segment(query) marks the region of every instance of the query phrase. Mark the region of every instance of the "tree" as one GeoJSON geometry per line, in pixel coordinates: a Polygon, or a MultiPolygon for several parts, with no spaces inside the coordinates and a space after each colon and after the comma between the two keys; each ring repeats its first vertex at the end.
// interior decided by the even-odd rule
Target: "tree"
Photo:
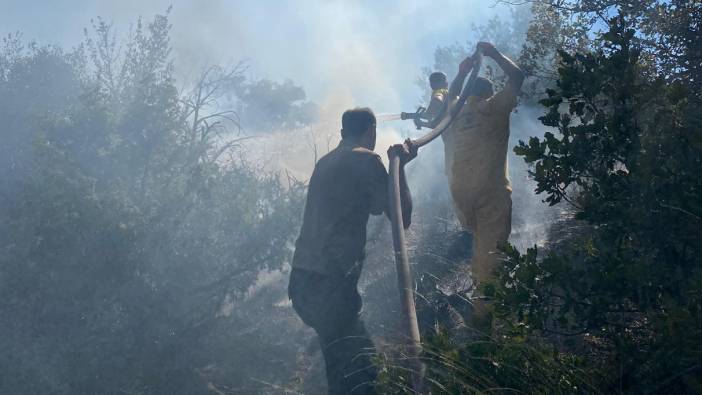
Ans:
{"type": "MultiPolygon", "coordinates": [[[[495,335],[490,337],[447,331],[425,339],[429,381],[436,391],[470,393],[506,388],[527,392],[606,393],[695,393],[700,391],[700,340],[702,333],[699,288],[702,281],[699,228],[702,211],[698,170],[702,161],[702,124],[701,120],[699,23],[702,7],[698,2],[678,1],[633,2],[576,0],[530,2],[534,13],[519,63],[539,79],[544,91],[535,93],[547,111],[539,120],[552,131],[520,143],[514,151],[533,167],[531,173],[547,203],[566,207],[576,215],[554,226],[550,243],[543,249],[533,248],[522,254],[512,246],[505,246],[506,261],[497,279],[483,290],[494,299],[495,335]]],[[[388,368],[385,384],[390,388],[402,382],[402,374],[388,368]]]]}
{"type": "Polygon", "coordinates": [[[214,388],[236,387],[265,393],[250,377],[286,385],[298,373],[295,364],[299,344],[294,341],[279,345],[283,330],[295,331],[295,324],[275,325],[261,332],[261,322],[287,323],[291,313],[274,305],[285,296],[283,287],[271,288],[265,295],[256,292],[261,274],[281,270],[290,258],[290,245],[299,225],[303,186],[292,179],[285,185],[277,174],[261,174],[243,164],[235,145],[240,137],[235,113],[219,108],[226,85],[241,72],[214,67],[207,71],[188,94],[178,94],[171,70],[168,15],[159,15],[146,25],[139,21],[125,43],[113,36],[109,25],[98,18],[82,47],[67,53],[57,48],[23,47],[19,38],[9,37],[0,56],[0,92],[4,142],[3,173],[13,177],[2,184],[0,209],[0,313],[11,318],[0,323],[0,344],[5,351],[0,359],[0,393],[209,393],[214,388]],[[260,369],[274,355],[287,355],[274,369],[260,369]]]}
{"type": "Polygon", "coordinates": [[[538,184],[537,193],[544,192],[550,205],[568,201],[576,210],[576,217],[589,225],[589,230],[570,241],[568,246],[539,260],[534,250],[524,255],[509,247],[510,260],[493,291],[498,300],[497,312],[522,332],[554,333],[570,337],[581,336],[593,353],[589,358],[589,368],[601,374],[599,386],[606,392],[692,391],[699,388],[701,313],[698,291],[702,276],[700,220],[702,216],[701,182],[696,172],[702,162],[702,134],[697,86],[676,76],[695,72],[696,65],[688,69],[684,54],[678,68],[667,69],[648,62],[637,31],[637,20],[623,11],[609,22],[610,30],[601,37],[601,47],[593,52],[571,54],[561,51],[558,84],[542,102],[549,109],[541,119],[544,125],[558,128],[558,134],[547,133],[543,139],[533,138],[514,149],[535,167],[532,174],[538,184]]]}
{"type": "Polygon", "coordinates": [[[308,125],[317,120],[318,110],[315,104],[306,100],[306,95],[303,88],[294,84],[291,80],[287,80],[282,83],[278,83],[267,79],[262,79],[251,81],[243,81],[233,89],[238,99],[238,105],[239,111],[242,115],[242,123],[246,128],[255,132],[266,132],[284,129],[293,129],[308,125]]]}

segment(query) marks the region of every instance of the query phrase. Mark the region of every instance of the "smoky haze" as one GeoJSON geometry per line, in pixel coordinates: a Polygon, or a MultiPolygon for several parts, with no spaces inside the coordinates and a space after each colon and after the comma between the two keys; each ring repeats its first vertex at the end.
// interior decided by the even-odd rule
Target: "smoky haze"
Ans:
{"type": "MultiPolygon", "coordinates": [[[[350,107],[370,107],[377,113],[412,111],[425,103],[427,90],[415,82],[434,67],[436,46],[464,46],[480,39],[472,28],[495,16],[510,20],[510,9],[485,1],[314,1],[279,1],[261,5],[261,1],[108,1],[2,2],[1,33],[21,32],[22,40],[65,49],[63,54],[41,53],[13,60],[11,71],[36,65],[56,82],[48,111],[38,115],[30,111],[13,121],[27,132],[19,139],[28,181],[19,181],[0,199],[2,259],[13,282],[39,277],[41,283],[8,290],[6,315],[16,314],[18,323],[0,327],[0,346],[9,351],[0,366],[14,377],[0,382],[0,392],[29,393],[320,393],[324,388],[323,362],[312,332],[295,315],[286,296],[289,261],[302,214],[304,187],[317,159],[338,145],[341,113],[350,107]],[[127,42],[140,16],[145,26],[167,13],[174,80],[144,80],[138,61],[130,63],[133,79],[119,92],[84,89],[100,85],[99,78],[81,76],[63,56],[84,42],[84,27],[94,39],[92,21],[99,26],[98,16],[111,27],[120,56],[129,56],[127,42]],[[219,64],[225,71],[240,66],[220,100],[201,112],[208,116],[231,107],[239,113],[242,130],[232,127],[220,136],[206,138],[192,115],[165,117],[179,110],[162,103],[188,103],[204,70],[219,64]],[[286,92],[292,98],[281,106],[300,118],[262,125],[250,116],[266,117],[267,102],[254,105],[231,95],[272,96],[286,92]],[[232,138],[246,137],[226,156],[213,155],[232,138]],[[168,100],[151,100],[153,92],[161,92],[168,100]],[[153,139],[147,132],[154,128],[164,133],[153,139]]],[[[412,260],[425,260],[421,247],[437,239],[450,239],[460,232],[450,204],[444,172],[442,143],[436,142],[421,150],[420,157],[408,166],[408,180],[416,199],[417,221],[409,236],[412,260]]],[[[375,218],[369,225],[368,261],[361,285],[367,307],[364,312],[374,336],[385,346],[397,341],[398,303],[389,229],[385,218],[375,218]]],[[[523,105],[513,114],[509,156],[514,205],[512,242],[521,249],[546,242],[548,226],[556,215],[535,197],[526,166],[510,152],[517,140],[543,134],[538,108],[523,105]]],[[[409,122],[396,121],[379,123],[377,150],[384,159],[387,146],[419,134],[409,122]]],[[[0,86],[11,93],[40,79],[0,69],[16,81],[0,86]]],[[[169,75],[168,67],[156,66],[148,77],[169,75]]],[[[23,102],[8,96],[4,100],[20,108],[23,102]]],[[[37,82],[33,95],[47,88],[37,82]]],[[[8,119],[18,111],[5,110],[8,119]]]]}
{"type": "Polygon", "coordinates": [[[281,81],[289,78],[305,88],[310,99],[319,103],[340,92],[351,95],[356,104],[370,106],[378,112],[396,112],[416,105],[421,94],[414,83],[420,68],[431,64],[435,46],[466,42],[472,24],[506,11],[489,1],[443,1],[440,8],[433,1],[366,1],[360,2],[338,1],[279,1],[266,7],[255,1],[133,1],[109,1],[65,0],[55,2],[28,1],[24,2],[4,1],[0,23],[6,33],[21,31],[25,38],[44,44],[77,45],[83,36],[83,28],[89,26],[91,19],[100,16],[113,25],[118,33],[125,34],[138,16],[148,18],[157,13],[164,13],[171,5],[172,39],[173,51],[178,75],[182,78],[191,78],[208,65],[247,61],[252,75],[281,81]]]}

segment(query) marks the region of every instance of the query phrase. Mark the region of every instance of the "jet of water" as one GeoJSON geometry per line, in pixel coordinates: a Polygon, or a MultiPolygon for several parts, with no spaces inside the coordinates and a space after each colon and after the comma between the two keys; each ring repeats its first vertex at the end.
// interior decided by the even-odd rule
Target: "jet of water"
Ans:
{"type": "Polygon", "coordinates": [[[376,116],[376,120],[382,122],[398,120],[401,120],[401,113],[396,113],[398,114],[377,114],[376,116]]]}

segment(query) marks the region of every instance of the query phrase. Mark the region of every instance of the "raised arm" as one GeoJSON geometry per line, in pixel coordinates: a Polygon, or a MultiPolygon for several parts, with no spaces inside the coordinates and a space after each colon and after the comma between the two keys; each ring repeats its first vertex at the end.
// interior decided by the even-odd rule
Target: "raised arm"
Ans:
{"type": "Polygon", "coordinates": [[[524,72],[510,59],[496,49],[491,43],[485,42],[479,42],[477,45],[478,48],[484,55],[492,58],[508,77],[508,80],[506,88],[512,90],[515,94],[519,92],[525,77],[524,72]]]}
{"type": "Polygon", "coordinates": [[[473,56],[466,57],[460,64],[458,72],[451,84],[449,90],[447,103],[449,103],[457,98],[460,94],[466,78],[472,69],[474,64],[473,56]]]}

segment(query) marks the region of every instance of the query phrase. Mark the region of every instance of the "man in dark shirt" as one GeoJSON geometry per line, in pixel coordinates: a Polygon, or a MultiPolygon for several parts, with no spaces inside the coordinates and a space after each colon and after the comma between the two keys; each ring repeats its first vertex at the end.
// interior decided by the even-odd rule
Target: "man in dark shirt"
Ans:
{"type": "MultiPolygon", "coordinates": [[[[315,167],[310,182],[302,227],[293,259],[289,288],[289,294],[294,308],[304,322],[317,332],[324,355],[330,394],[374,394],[372,384],[376,377],[375,368],[370,360],[374,347],[359,316],[362,304],[357,285],[363,263],[366,238],[366,227],[370,214],[377,215],[388,212],[388,174],[379,156],[374,151],[376,140],[376,119],[370,108],[347,110],[342,117],[342,140],[338,147],[320,159],[315,167]]],[[[401,159],[400,182],[402,208],[405,228],[409,227],[412,208],[410,195],[404,175],[404,165],[416,156],[416,149],[408,142],[390,147],[388,155],[394,150],[401,159]]]]}

